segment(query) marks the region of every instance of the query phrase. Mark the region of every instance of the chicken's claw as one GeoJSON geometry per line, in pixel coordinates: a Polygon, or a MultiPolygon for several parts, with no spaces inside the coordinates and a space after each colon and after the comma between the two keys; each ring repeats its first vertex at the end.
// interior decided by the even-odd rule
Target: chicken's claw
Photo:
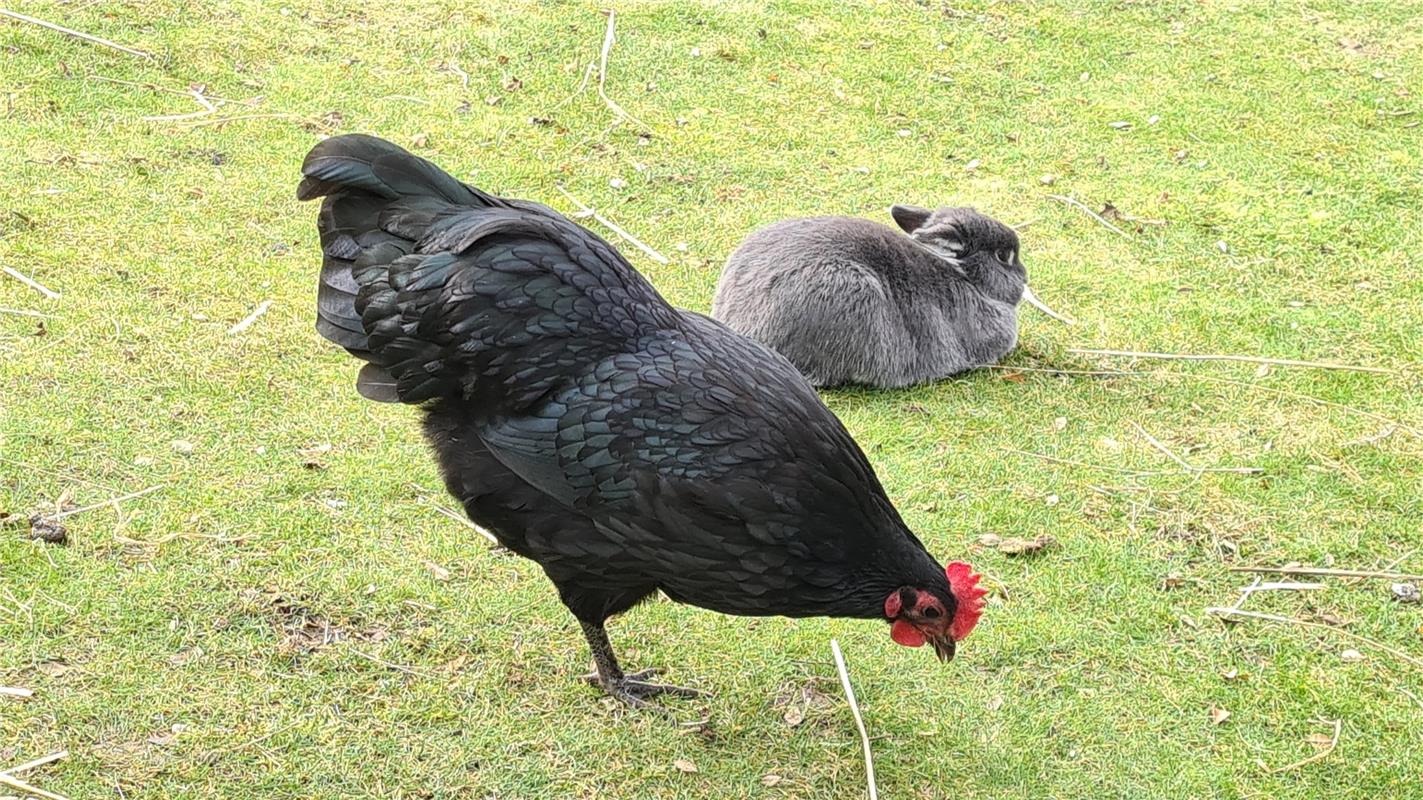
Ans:
{"type": "Polygon", "coordinates": [[[624,675],[619,679],[605,681],[595,672],[583,675],[582,679],[591,685],[600,687],[610,696],[633,708],[654,710],[669,713],[668,709],[651,702],[649,698],[664,695],[683,697],[698,697],[709,696],[708,692],[696,689],[667,684],[652,683],[645,680],[660,674],[661,670],[657,668],[649,668],[624,675]]]}

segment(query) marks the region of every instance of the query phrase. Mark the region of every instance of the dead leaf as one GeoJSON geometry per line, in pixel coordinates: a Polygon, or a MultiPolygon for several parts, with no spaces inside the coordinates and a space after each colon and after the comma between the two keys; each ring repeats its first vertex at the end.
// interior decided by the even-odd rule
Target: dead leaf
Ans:
{"type": "Polygon", "coordinates": [[[172,655],[168,659],[169,663],[174,666],[184,666],[196,659],[202,656],[204,651],[199,646],[194,648],[186,649],[172,655]]]}
{"type": "Polygon", "coordinates": [[[172,726],[170,731],[158,733],[148,737],[147,742],[156,746],[165,747],[173,744],[178,740],[178,735],[187,730],[187,726],[181,723],[177,723],[172,726]]]}
{"type": "Polygon", "coordinates": [[[674,761],[674,767],[679,771],[685,773],[696,773],[699,771],[695,763],[687,759],[678,759],[674,761]]]}
{"type": "Polygon", "coordinates": [[[1000,695],[996,695],[988,701],[986,705],[986,710],[990,712],[995,712],[1003,706],[1005,702],[1004,696],[1000,695]]]}
{"type": "Polygon", "coordinates": [[[1209,714],[1211,723],[1218,726],[1228,720],[1231,716],[1231,712],[1223,708],[1216,706],[1211,706],[1209,714]]]}
{"type": "Polygon", "coordinates": [[[1330,748],[1333,744],[1333,740],[1330,735],[1321,733],[1314,733],[1305,737],[1306,742],[1321,750],[1330,748]]]}
{"type": "Polygon", "coordinates": [[[427,147],[429,139],[429,134],[425,133],[420,133],[413,136],[411,140],[412,145],[416,147],[427,147]]]}
{"type": "Polygon", "coordinates": [[[450,580],[451,576],[451,572],[447,569],[431,561],[426,560],[423,564],[431,574],[434,579],[442,582],[450,580]]]}
{"type": "Polygon", "coordinates": [[[1117,130],[1129,130],[1132,126],[1131,122],[1123,121],[1115,121],[1107,124],[1108,126],[1117,130]]]}
{"type": "Polygon", "coordinates": [[[29,518],[29,532],[30,538],[52,544],[63,544],[67,543],[68,532],[66,526],[57,519],[36,513],[29,518]]]}
{"type": "Polygon", "coordinates": [[[805,717],[803,708],[797,705],[792,705],[783,713],[783,719],[789,726],[794,727],[798,726],[804,722],[805,717]]]}
{"type": "Polygon", "coordinates": [[[999,552],[1009,556],[1032,554],[1056,545],[1056,540],[1051,535],[1043,534],[1031,539],[1013,537],[1005,538],[993,533],[988,533],[980,536],[978,540],[979,545],[995,549],[999,552]]]}
{"type": "Polygon", "coordinates": [[[1162,583],[1162,588],[1168,590],[1178,588],[1184,585],[1185,581],[1181,573],[1173,571],[1167,574],[1162,583]]]}
{"type": "Polygon", "coordinates": [[[49,660],[40,662],[36,665],[36,669],[41,673],[49,677],[58,677],[63,675],[72,669],[70,665],[58,660],[49,660]]]}
{"type": "Polygon", "coordinates": [[[183,455],[191,454],[196,447],[190,442],[185,440],[173,440],[170,444],[171,448],[176,452],[183,455]]]}
{"type": "Polygon", "coordinates": [[[1340,653],[1340,658],[1347,663],[1356,663],[1364,660],[1365,656],[1359,651],[1352,649],[1346,649],[1340,653]]]}
{"type": "Polygon", "coordinates": [[[772,773],[768,773],[761,778],[762,785],[768,787],[773,787],[781,783],[783,780],[782,776],[772,773]]]}

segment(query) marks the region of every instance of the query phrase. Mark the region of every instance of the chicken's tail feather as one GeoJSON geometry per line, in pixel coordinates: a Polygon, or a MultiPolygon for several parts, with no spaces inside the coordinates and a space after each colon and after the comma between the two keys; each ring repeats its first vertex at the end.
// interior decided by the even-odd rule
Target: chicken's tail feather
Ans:
{"type": "Polygon", "coordinates": [[[318,294],[318,331],[367,363],[356,388],[368,398],[417,404],[455,395],[478,407],[522,410],[549,397],[554,388],[585,372],[610,369],[610,358],[631,352],[645,338],[680,325],[682,318],[610,244],[544,205],[521,200],[505,200],[467,186],[431,164],[390,143],[367,136],[341,136],[319,143],[305,160],[299,198],[324,198],[318,221],[323,257],[318,294]]]}
{"type": "MultiPolygon", "coordinates": [[[[317,222],[323,253],[323,263],[319,278],[317,330],[324,337],[364,360],[371,361],[370,341],[356,306],[362,283],[358,276],[362,270],[385,269],[392,261],[415,250],[415,244],[440,212],[458,208],[505,207],[505,201],[462,183],[438,167],[383,139],[357,134],[329,138],[314,147],[304,161],[297,196],[301,201],[325,197],[317,222]]],[[[384,402],[398,402],[394,378],[381,366],[367,363],[357,380],[357,390],[366,398],[384,402]]]]}

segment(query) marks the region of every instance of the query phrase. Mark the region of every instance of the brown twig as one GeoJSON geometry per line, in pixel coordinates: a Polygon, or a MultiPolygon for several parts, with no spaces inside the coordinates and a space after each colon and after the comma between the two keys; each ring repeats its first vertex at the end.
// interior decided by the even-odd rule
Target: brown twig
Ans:
{"type": "Polygon", "coordinates": [[[1068,325],[1077,325],[1077,320],[1059,313],[1049,307],[1025,284],[1023,288],[1023,294],[1022,299],[1038,310],[1053,319],[1068,325]]]}
{"type": "Polygon", "coordinates": [[[37,291],[49,299],[59,299],[61,295],[31,278],[8,266],[2,266],[0,270],[29,287],[37,291]]]}
{"type": "Polygon", "coordinates": [[[236,335],[247,329],[269,310],[273,303],[272,299],[267,299],[260,302],[251,313],[228,329],[227,333],[230,335],[236,335]]]}
{"type": "Polygon", "coordinates": [[[585,89],[589,79],[597,69],[597,65],[590,63],[585,68],[581,82],[575,90],[561,101],[548,109],[545,113],[551,115],[552,112],[560,108],[581,94],[585,89]]]}
{"type": "Polygon", "coordinates": [[[634,117],[608,96],[605,90],[605,85],[609,55],[615,39],[615,11],[609,9],[607,13],[608,19],[604,39],[600,54],[597,89],[599,95],[614,114],[620,118],[632,123],[645,130],[650,130],[649,126],[634,117]]]}
{"type": "MultiPolygon", "coordinates": [[[[192,96],[192,89],[175,89],[158,85],[150,82],[142,82],[113,78],[90,72],[85,78],[118,85],[141,88],[156,92],[161,92],[178,95],[192,96]]],[[[223,103],[234,103],[249,106],[255,105],[261,100],[261,96],[247,100],[237,100],[204,94],[205,98],[223,103]]]]}
{"type": "Polygon", "coordinates": [[[1382,579],[1400,581],[1416,581],[1423,580],[1423,575],[1383,571],[1342,569],[1307,567],[1276,567],[1255,565],[1230,567],[1227,571],[1241,573],[1279,574],[1382,579]]]}
{"type": "Polygon", "coordinates": [[[1101,376],[1106,377],[1145,377],[1171,381],[1181,381],[1188,380],[1236,386],[1337,409],[1392,426],[1416,438],[1423,438],[1422,432],[1395,419],[1343,403],[1327,400],[1313,395],[1261,385],[1257,383],[1190,372],[1174,372],[1162,369],[1146,370],[1080,370],[1061,368],[1039,368],[998,364],[981,366],[988,369],[1067,375],[1101,376]]]}
{"type": "Polygon", "coordinates": [[[187,94],[191,97],[202,107],[201,111],[179,114],[143,116],[143,121],[168,121],[183,120],[206,116],[216,112],[219,106],[227,102],[220,100],[215,105],[197,87],[189,89],[187,94]]]}
{"type": "Polygon", "coordinates": [[[1251,382],[1209,375],[1163,371],[1156,371],[1145,374],[1166,379],[1196,380],[1227,385],[1239,386],[1276,395],[1305,401],[1350,412],[1377,421],[1392,425],[1416,438],[1423,438],[1423,433],[1394,419],[1346,404],[1328,400],[1304,393],[1264,386],[1251,382]]]}
{"type": "Polygon", "coordinates": [[[1140,476],[1159,475],[1178,475],[1179,471],[1147,470],[1140,470],[1097,464],[1071,459],[1062,458],[1040,453],[1005,447],[1001,448],[1006,452],[1056,463],[1140,476]]]}
{"type": "Polygon", "coordinates": [[[1363,372],[1379,374],[1394,374],[1393,370],[1383,368],[1344,364],[1333,362],[1323,362],[1225,354],[1189,354],[1140,351],[1077,348],[1068,348],[1067,352],[1083,355],[1091,355],[1170,360],[1213,361],[1227,361],[1363,372]]]}
{"type": "Polygon", "coordinates": [[[1270,769],[1269,772],[1277,774],[1298,768],[1322,759],[1332,753],[1337,745],[1342,731],[1342,719],[1338,720],[1320,720],[1322,723],[1333,725],[1333,733],[1328,746],[1311,756],[1281,767],[1270,769]]]}
{"type": "Polygon", "coordinates": [[[321,120],[292,113],[283,112],[244,114],[217,118],[213,116],[190,123],[185,127],[193,128],[239,121],[266,119],[283,119],[292,120],[307,125],[329,130],[332,126],[321,120]]]}
{"type": "MultiPolygon", "coordinates": [[[[1242,594],[1247,595],[1263,591],[1308,591],[1325,589],[1326,585],[1321,583],[1303,582],[1262,582],[1257,578],[1255,583],[1242,589],[1242,594]]],[[[1236,610],[1240,607],[1237,603],[1236,610]]]]}
{"type": "Polygon", "coordinates": [[[1181,466],[1185,470],[1189,472],[1194,472],[1196,468],[1172,451],[1163,443],[1154,437],[1135,421],[1131,421],[1130,425],[1153,447],[1181,466]]]}
{"type": "Polygon", "coordinates": [[[12,775],[38,768],[62,759],[68,757],[69,753],[67,750],[61,750],[19,765],[14,767],[6,768],[3,772],[6,774],[12,775]]]}
{"type": "Polygon", "coordinates": [[[1257,576],[1250,586],[1243,588],[1239,597],[1236,601],[1230,608],[1233,610],[1240,610],[1250,597],[1254,590],[1262,584],[1262,579],[1257,576]]]}
{"type": "Polygon", "coordinates": [[[574,197],[561,186],[557,186],[558,191],[563,194],[565,198],[579,208],[581,212],[591,217],[642,251],[655,261],[661,264],[666,264],[670,263],[669,259],[603,216],[594,209],[586,205],[574,197]]]}
{"type": "Polygon", "coordinates": [[[420,671],[413,668],[387,661],[353,647],[348,647],[347,650],[356,655],[384,667],[417,677],[428,679],[435,679],[435,676],[420,671]]]}
{"type": "MultiPolygon", "coordinates": [[[[1392,570],[1405,560],[1417,552],[1417,548],[1413,548],[1400,555],[1380,569],[1386,572],[1392,570]]],[[[1358,584],[1367,578],[1361,577],[1355,577],[1344,582],[1344,586],[1353,586],[1358,584]]]]}
{"type": "Polygon", "coordinates": [[[461,81],[462,88],[467,88],[469,83],[470,77],[468,73],[458,66],[457,62],[452,60],[445,62],[444,66],[445,70],[453,73],[458,76],[461,81]]]}
{"type": "Polygon", "coordinates": [[[1277,615],[1231,608],[1213,607],[1205,609],[1205,613],[1225,618],[1230,617],[1241,617],[1327,630],[1391,654],[1419,668],[1423,668],[1423,660],[1400,650],[1347,630],[1322,623],[1303,620],[1277,615]]]}
{"type": "Polygon", "coordinates": [[[62,511],[44,516],[49,519],[58,519],[110,506],[117,507],[117,503],[146,495],[164,488],[164,485],[154,485],[141,490],[123,495],[90,505],[62,511]]]}
{"type": "Polygon", "coordinates": [[[424,105],[429,105],[431,101],[418,97],[409,95],[397,94],[391,94],[376,98],[377,101],[398,100],[424,105]]]}
{"type": "Polygon", "coordinates": [[[121,45],[109,40],[12,11],[0,8],[0,15],[42,27],[73,37],[143,58],[150,60],[154,58],[150,53],[121,45]]]}
{"type": "Polygon", "coordinates": [[[1397,431],[1399,426],[1393,424],[1389,424],[1374,434],[1361,437],[1342,443],[1340,447],[1348,447],[1366,444],[1374,444],[1387,438],[1397,431]]]}
{"type": "Polygon", "coordinates": [[[1192,465],[1176,454],[1134,421],[1130,423],[1145,440],[1155,448],[1180,465],[1186,472],[1198,475],[1207,472],[1243,474],[1262,474],[1264,469],[1256,467],[1199,467],[1192,465]]]}
{"type": "Polygon", "coordinates": [[[493,534],[477,525],[467,518],[441,505],[432,503],[432,507],[438,512],[458,522],[481,535],[497,547],[502,546],[498,540],[493,534]]]}
{"type": "Polygon", "coordinates": [[[1125,238],[1131,239],[1130,235],[1107,220],[1076,199],[1061,195],[1049,194],[1045,197],[1059,201],[1082,211],[1108,229],[1125,238]]]}
{"type": "Polygon", "coordinates": [[[863,748],[869,800],[877,800],[877,789],[870,740],[857,703],[842,653],[837,640],[832,638],[830,643],[839,678],[857,727],[863,748]]]}
{"type": "Polygon", "coordinates": [[[1014,372],[1044,373],[1054,375],[1073,375],[1115,377],[1131,377],[1148,376],[1153,373],[1146,371],[1093,370],[1081,370],[1066,368],[1052,368],[1017,366],[1001,364],[991,364],[987,365],[981,365],[977,368],[1014,372]]]}
{"type": "Polygon", "coordinates": [[[33,786],[13,776],[6,772],[0,772],[0,783],[9,786],[22,792],[30,794],[48,800],[67,800],[69,799],[61,795],[46,791],[33,786]]]}
{"type": "Polygon", "coordinates": [[[0,307],[0,314],[9,314],[13,315],[37,318],[52,319],[61,318],[55,315],[29,310],[0,307]]]}

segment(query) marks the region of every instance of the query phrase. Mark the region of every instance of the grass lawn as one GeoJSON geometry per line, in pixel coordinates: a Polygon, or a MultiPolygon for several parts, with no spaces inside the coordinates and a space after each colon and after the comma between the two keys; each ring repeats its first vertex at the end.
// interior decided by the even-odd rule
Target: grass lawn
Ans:
{"type": "Polygon", "coordinates": [[[827,647],[837,636],[850,663],[887,798],[1402,798],[1423,790],[1423,667],[1423,606],[1393,602],[1388,581],[1326,581],[1324,590],[1257,593],[1244,608],[1337,627],[1337,631],[1250,620],[1228,627],[1204,609],[1233,604],[1250,577],[1226,569],[1259,562],[1423,572],[1423,293],[1417,254],[1423,251],[1423,4],[1396,0],[992,2],[620,2],[605,91],[647,128],[618,121],[583,74],[598,57],[607,18],[587,2],[127,2],[23,2],[9,7],[153,53],[152,61],[0,18],[0,262],[63,295],[52,300],[5,274],[0,282],[0,511],[17,517],[0,531],[0,685],[32,690],[28,700],[0,695],[0,771],[64,748],[69,757],[18,777],[71,798],[851,798],[864,793],[862,753],[827,647]],[[574,211],[559,185],[668,256],[661,265],[600,227],[674,304],[706,311],[723,258],[754,227],[787,216],[835,212],[886,220],[889,203],[971,204],[1023,229],[1024,258],[1039,296],[1080,321],[1072,328],[1025,308],[1020,346],[1002,368],[901,392],[833,391],[825,397],[867,450],[904,517],[941,559],[969,558],[998,588],[984,622],[950,665],[896,645],[872,622],[729,618],[663,602],[638,608],[609,627],[625,661],[716,693],[677,708],[701,730],[622,710],[573,678],[589,666],[581,635],[536,565],[498,552],[435,507],[446,504],[410,409],[366,403],[353,392],[354,362],[314,332],[315,208],[293,200],[300,159],[322,133],[380,133],[485,188],[574,211]],[[1392,374],[1083,356],[1070,347],[1246,354],[1373,365],[1392,374]],[[30,541],[24,517],[68,495],[80,507],[156,486],[149,495],[67,517],[68,547],[30,541]],[[1008,555],[979,543],[983,534],[1056,538],[1038,554],[1008,555]],[[1120,236],[1049,194],[1114,208],[1120,236]],[[1166,451],[1198,467],[1259,467],[1263,473],[1184,472],[1166,451]],[[228,329],[269,299],[270,309],[239,334],[228,329]]]}

